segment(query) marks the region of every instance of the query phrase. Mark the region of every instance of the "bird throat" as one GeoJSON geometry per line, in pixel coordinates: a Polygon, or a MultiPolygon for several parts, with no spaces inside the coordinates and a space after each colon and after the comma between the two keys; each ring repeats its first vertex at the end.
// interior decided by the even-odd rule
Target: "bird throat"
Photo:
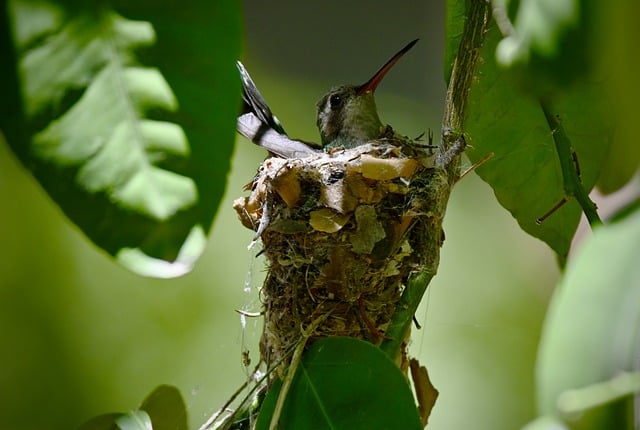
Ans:
{"type": "Polygon", "coordinates": [[[348,104],[341,113],[339,130],[334,140],[325,145],[327,147],[336,147],[341,146],[347,149],[358,146],[381,137],[384,131],[384,127],[378,115],[373,93],[367,93],[351,99],[348,104]]]}

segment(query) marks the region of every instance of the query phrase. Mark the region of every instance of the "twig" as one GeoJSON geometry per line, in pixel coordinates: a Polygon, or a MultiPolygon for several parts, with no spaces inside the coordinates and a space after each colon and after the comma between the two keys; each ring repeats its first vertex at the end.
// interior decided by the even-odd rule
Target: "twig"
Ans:
{"type": "MultiPolygon", "coordinates": [[[[255,384],[239,404],[238,407],[227,416],[222,419],[224,423],[221,427],[217,426],[215,428],[222,430],[227,430],[234,424],[233,419],[242,409],[256,391],[266,386],[265,382],[275,370],[279,366],[296,350],[292,348],[275,363],[257,380],[255,384]]],[[[249,380],[247,380],[238,388],[221,408],[215,413],[201,426],[199,430],[206,430],[211,428],[221,417],[223,412],[225,412],[241,392],[249,386],[249,380]]],[[[251,375],[257,375],[260,366],[259,362],[251,375]]]]}
{"type": "Polygon", "coordinates": [[[551,132],[562,171],[563,189],[565,194],[563,200],[571,197],[575,197],[586,216],[588,221],[592,228],[602,223],[596,209],[596,205],[590,199],[580,179],[579,169],[576,162],[577,158],[572,148],[570,140],[565,131],[560,120],[553,112],[547,101],[541,101],[540,105],[543,111],[551,132]]]}
{"type": "Polygon", "coordinates": [[[314,320],[307,328],[302,331],[302,337],[295,348],[293,355],[282,384],[271,419],[269,427],[269,430],[275,430],[278,428],[278,424],[282,410],[285,401],[297,369],[300,363],[306,344],[308,340],[319,326],[330,315],[332,310],[331,309],[314,320]]]}
{"type": "Polygon", "coordinates": [[[495,152],[490,152],[481,159],[468,168],[463,172],[461,174],[458,180],[459,181],[461,180],[468,174],[480,167],[491,159],[495,156],[495,152]]]}

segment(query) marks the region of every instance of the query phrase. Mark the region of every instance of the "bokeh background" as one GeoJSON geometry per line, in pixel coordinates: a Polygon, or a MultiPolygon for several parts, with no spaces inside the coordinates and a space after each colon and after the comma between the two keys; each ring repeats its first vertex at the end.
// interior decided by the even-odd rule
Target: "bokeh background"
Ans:
{"type": "MultiPolygon", "coordinates": [[[[5,142],[0,143],[0,238],[3,245],[0,251],[0,429],[70,429],[100,413],[132,410],[159,383],[179,386],[188,407],[191,428],[198,428],[246,378],[240,352],[247,347],[256,358],[260,324],[252,319],[243,330],[236,308],[257,309],[256,291],[264,272],[263,262],[247,249],[253,234],[239,225],[231,206],[266,154],[243,139],[238,140],[225,198],[211,233],[208,248],[192,273],[175,280],[151,280],[129,273],[93,246],[62,214],[10,152],[5,142]]],[[[430,429],[516,429],[535,415],[533,377],[536,349],[547,303],[558,276],[554,256],[541,242],[524,234],[506,211],[499,207],[490,188],[471,173],[457,185],[451,199],[445,223],[446,236],[440,269],[417,316],[424,328],[414,331],[411,351],[427,367],[441,395],[430,420],[430,429]]],[[[317,141],[315,126],[315,103],[332,85],[364,82],[397,50],[416,37],[422,39],[385,79],[376,93],[381,119],[403,133],[414,137],[432,127],[438,135],[444,97],[443,65],[444,17],[443,2],[382,2],[329,0],[314,3],[286,1],[244,3],[246,37],[242,59],[291,136],[317,141]]]]}

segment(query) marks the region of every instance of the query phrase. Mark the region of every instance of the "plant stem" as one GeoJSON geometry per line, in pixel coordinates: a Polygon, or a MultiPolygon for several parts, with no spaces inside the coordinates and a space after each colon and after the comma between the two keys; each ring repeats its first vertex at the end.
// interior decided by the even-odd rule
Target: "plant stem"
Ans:
{"type": "Polygon", "coordinates": [[[447,180],[435,185],[433,191],[439,195],[434,200],[441,202],[433,208],[432,225],[431,229],[434,234],[429,240],[433,241],[431,255],[422,270],[411,277],[402,295],[380,348],[395,360],[401,349],[416,310],[431,280],[436,273],[439,262],[439,253],[442,237],[435,233],[441,231],[444,214],[451,189],[460,176],[459,159],[464,146],[463,129],[469,92],[480,56],[482,44],[490,23],[491,12],[489,2],[485,0],[472,0],[468,6],[465,25],[453,66],[447,90],[442,128],[442,142],[435,160],[447,160],[441,164],[437,162],[436,169],[443,169],[447,180]],[[459,150],[454,157],[448,156],[457,145],[459,150]]]}
{"type": "Polygon", "coordinates": [[[410,327],[413,317],[430,282],[435,273],[424,270],[411,277],[406,287],[402,296],[397,304],[395,313],[385,334],[385,338],[380,347],[385,353],[393,359],[396,357],[405,339],[405,336],[410,327]]]}
{"type": "Polygon", "coordinates": [[[580,179],[573,155],[573,151],[570,140],[566,133],[558,116],[553,114],[548,102],[544,101],[539,101],[548,124],[551,131],[562,173],[563,187],[565,198],[575,197],[586,216],[589,223],[592,228],[602,223],[596,209],[595,205],[584,188],[580,179]]]}

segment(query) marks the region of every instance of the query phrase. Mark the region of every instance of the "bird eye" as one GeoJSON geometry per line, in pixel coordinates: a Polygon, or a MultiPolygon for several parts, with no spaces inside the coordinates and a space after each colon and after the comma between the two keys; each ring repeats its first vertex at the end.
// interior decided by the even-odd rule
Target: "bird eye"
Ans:
{"type": "Polygon", "coordinates": [[[341,95],[337,94],[335,94],[330,96],[329,101],[331,108],[334,109],[338,107],[342,104],[342,99],[341,95]]]}

